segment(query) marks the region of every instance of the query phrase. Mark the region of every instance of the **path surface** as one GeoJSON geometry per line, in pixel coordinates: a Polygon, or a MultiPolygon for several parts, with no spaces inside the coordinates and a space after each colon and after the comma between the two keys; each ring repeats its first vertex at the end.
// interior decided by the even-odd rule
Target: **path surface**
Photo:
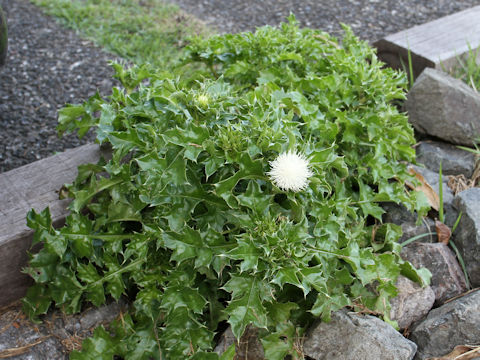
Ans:
{"type": "Polygon", "coordinates": [[[480,4],[480,0],[430,0],[426,1],[412,0],[261,0],[173,0],[181,7],[223,32],[234,32],[252,30],[259,26],[267,25],[275,25],[283,21],[291,13],[295,14],[301,25],[321,29],[337,36],[341,34],[340,22],[351,26],[355,33],[362,38],[373,42],[385,36],[438,18],[480,4]]]}
{"type": "Polygon", "coordinates": [[[111,77],[113,73],[107,62],[115,57],[103,51],[88,41],[80,39],[73,31],[63,28],[50,17],[45,15],[27,0],[0,0],[1,7],[6,11],[9,36],[9,46],[6,65],[0,69],[0,173],[51,155],[56,152],[77,146],[89,140],[94,140],[91,136],[80,142],[74,135],[59,139],[56,133],[57,110],[67,103],[77,103],[85,100],[97,90],[105,94],[109,92],[114,83],[111,77]]]}
{"type": "MultiPolygon", "coordinates": [[[[80,39],[73,31],[65,29],[26,0],[0,0],[1,4],[6,12],[9,29],[9,49],[6,66],[0,69],[0,173],[92,140],[90,136],[80,142],[74,135],[58,139],[55,129],[57,121],[57,110],[67,103],[80,103],[98,90],[107,95],[114,82],[111,78],[111,70],[107,63],[113,56],[104,52],[87,41],[80,39]]],[[[269,24],[274,25],[284,20],[292,11],[302,25],[323,29],[335,35],[340,35],[339,21],[349,24],[361,38],[373,41],[384,36],[478,4],[480,0],[431,0],[427,1],[409,0],[261,0],[170,0],[223,32],[234,32],[253,29],[258,26],[269,24]]]]}

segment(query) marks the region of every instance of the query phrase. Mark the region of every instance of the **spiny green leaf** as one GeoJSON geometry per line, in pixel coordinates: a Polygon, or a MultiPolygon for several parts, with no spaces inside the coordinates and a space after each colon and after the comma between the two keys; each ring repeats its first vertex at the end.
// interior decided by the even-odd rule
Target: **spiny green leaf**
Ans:
{"type": "Polygon", "coordinates": [[[298,342],[296,330],[295,326],[290,323],[277,326],[277,331],[268,335],[261,340],[264,350],[265,359],[280,360],[284,360],[287,355],[291,355],[294,359],[302,359],[303,355],[296,342],[298,342]]]}
{"type": "Polygon", "coordinates": [[[283,302],[275,302],[271,303],[266,303],[266,307],[268,311],[269,317],[272,322],[271,326],[275,326],[280,325],[289,321],[290,317],[292,311],[299,309],[299,305],[295,303],[291,302],[281,303],[283,302]]]}
{"type": "Polygon", "coordinates": [[[271,204],[274,198],[270,195],[265,195],[262,191],[260,185],[257,181],[250,180],[248,184],[247,188],[245,192],[237,196],[239,204],[247,207],[258,214],[262,215],[266,213],[270,204],[271,204]]]}
{"type": "Polygon", "coordinates": [[[212,348],[213,333],[210,331],[198,321],[186,307],[178,307],[169,314],[166,319],[166,326],[163,330],[160,338],[165,347],[173,358],[187,358],[188,355],[192,354],[192,346],[195,352],[212,348]]]}
{"type": "Polygon", "coordinates": [[[89,188],[85,190],[81,190],[77,192],[75,198],[69,206],[71,210],[77,213],[80,212],[92,197],[105,190],[122,182],[123,180],[120,178],[116,178],[112,179],[102,178],[97,182],[92,176],[89,188]]]}
{"type": "Polygon", "coordinates": [[[331,296],[326,293],[319,293],[315,303],[310,311],[313,315],[317,316],[321,316],[322,320],[326,322],[330,321],[331,317],[331,313],[344,307],[350,305],[350,301],[346,295],[347,294],[333,295],[331,296]]]}
{"type": "Polygon", "coordinates": [[[172,232],[164,233],[163,238],[164,243],[166,247],[174,251],[171,258],[172,261],[175,261],[180,263],[186,260],[193,258],[197,256],[197,249],[201,248],[203,244],[202,239],[200,233],[186,226],[181,233],[172,232]]]}
{"type": "Polygon", "coordinates": [[[275,277],[272,282],[282,287],[286,284],[291,284],[295,286],[296,286],[304,291],[305,295],[308,294],[308,290],[304,288],[304,287],[301,281],[298,276],[298,270],[291,268],[282,268],[276,272],[275,277]]]}
{"type": "Polygon", "coordinates": [[[249,242],[242,241],[234,248],[227,253],[226,256],[234,260],[241,260],[240,267],[240,272],[251,270],[255,272],[257,269],[259,260],[264,254],[256,245],[254,241],[251,238],[249,242]]]}
{"type": "Polygon", "coordinates": [[[111,360],[116,353],[117,344],[112,336],[105,330],[103,326],[99,326],[99,327],[95,329],[93,337],[87,339],[83,341],[82,346],[82,352],[73,351],[70,356],[70,360],[93,360],[97,359],[104,360],[111,360]]]}
{"type": "Polygon", "coordinates": [[[425,268],[417,269],[408,261],[405,261],[400,264],[401,274],[411,280],[421,284],[424,286],[429,286],[432,275],[429,270],[425,268]]]}
{"type": "Polygon", "coordinates": [[[162,297],[162,307],[170,311],[174,311],[176,308],[183,307],[187,308],[193,312],[199,314],[201,314],[207,303],[206,299],[204,299],[197,289],[190,288],[181,286],[170,286],[166,288],[164,293],[162,297]]]}
{"type": "Polygon", "coordinates": [[[46,314],[52,303],[51,295],[49,290],[45,287],[38,284],[35,284],[27,290],[27,296],[22,299],[22,311],[29,316],[29,318],[36,320],[38,315],[46,314]]]}
{"type": "Polygon", "coordinates": [[[244,179],[264,178],[263,167],[261,160],[252,160],[248,154],[243,154],[241,158],[242,168],[232,176],[214,185],[216,186],[215,193],[225,199],[225,200],[231,207],[235,207],[236,201],[232,193],[234,188],[237,184],[239,180],[244,179]]]}
{"type": "Polygon", "coordinates": [[[269,286],[253,276],[234,276],[224,286],[225,290],[232,293],[232,298],[226,310],[229,315],[228,323],[230,323],[234,336],[239,339],[248,325],[251,324],[259,328],[267,328],[267,316],[266,309],[263,303],[268,300],[272,300],[271,295],[272,290],[269,286]]]}

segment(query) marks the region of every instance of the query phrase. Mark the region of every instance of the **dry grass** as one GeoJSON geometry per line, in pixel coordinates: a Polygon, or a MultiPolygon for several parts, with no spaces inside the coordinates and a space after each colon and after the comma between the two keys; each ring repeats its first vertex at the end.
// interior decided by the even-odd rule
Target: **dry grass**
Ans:
{"type": "Polygon", "coordinates": [[[468,180],[463,174],[454,176],[449,176],[448,185],[452,190],[455,196],[462,191],[466,190],[470,188],[477,187],[480,185],[480,161],[477,160],[476,165],[472,177],[468,180]]]}

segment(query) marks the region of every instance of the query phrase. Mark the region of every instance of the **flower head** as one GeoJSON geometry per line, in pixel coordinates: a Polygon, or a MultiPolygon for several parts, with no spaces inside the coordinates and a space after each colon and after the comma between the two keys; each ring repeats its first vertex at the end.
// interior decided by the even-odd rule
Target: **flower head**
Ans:
{"type": "Polygon", "coordinates": [[[290,190],[297,192],[306,188],[308,184],[308,179],[312,174],[308,161],[305,156],[294,151],[290,151],[280,154],[274,161],[270,161],[271,169],[267,174],[276,186],[283,190],[290,190]]]}
{"type": "Polygon", "coordinates": [[[200,107],[205,108],[209,105],[210,101],[210,99],[208,95],[206,94],[201,94],[197,96],[196,99],[197,102],[200,107]]]}

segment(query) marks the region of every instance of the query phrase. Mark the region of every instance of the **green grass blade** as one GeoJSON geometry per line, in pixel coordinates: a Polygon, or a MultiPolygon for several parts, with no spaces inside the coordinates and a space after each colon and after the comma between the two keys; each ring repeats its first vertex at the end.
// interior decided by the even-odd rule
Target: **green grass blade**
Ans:
{"type": "Polygon", "coordinates": [[[452,240],[450,240],[449,243],[452,248],[453,249],[462,268],[465,278],[467,289],[470,289],[470,283],[467,271],[466,272],[466,267],[463,258],[460,253],[458,249],[452,240]]]}
{"type": "Polygon", "coordinates": [[[408,61],[409,75],[410,87],[412,87],[414,83],[413,65],[411,53],[411,51],[408,43],[408,51],[407,55],[408,61]]]}
{"type": "Polygon", "coordinates": [[[418,235],[410,238],[404,242],[400,244],[403,247],[411,243],[415,242],[415,241],[428,236],[432,236],[434,234],[432,233],[426,233],[418,235]]]}
{"type": "MultiPolygon", "coordinates": [[[[476,155],[480,155],[480,149],[476,146],[478,145],[475,145],[476,149],[474,149],[467,147],[461,146],[457,146],[457,148],[473,153],[476,155]]],[[[477,139],[476,141],[477,143],[479,139],[477,139]]]]}
{"type": "Polygon", "coordinates": [[[455,231],[458,226],[463,213],[461,211],[457,218],[452,228],[452,234],[455,231]]]}
{"type": "Polygon", "coordinates": [[[468,44],[468,53],[464,56],[456,56],[456,66],[449,71],[451,75],[463,81],[477,92],[480,87],[480,65],[477,60],[480,55],[480,48],[476,49],[472,48],[470,44],[468,44]]]}

